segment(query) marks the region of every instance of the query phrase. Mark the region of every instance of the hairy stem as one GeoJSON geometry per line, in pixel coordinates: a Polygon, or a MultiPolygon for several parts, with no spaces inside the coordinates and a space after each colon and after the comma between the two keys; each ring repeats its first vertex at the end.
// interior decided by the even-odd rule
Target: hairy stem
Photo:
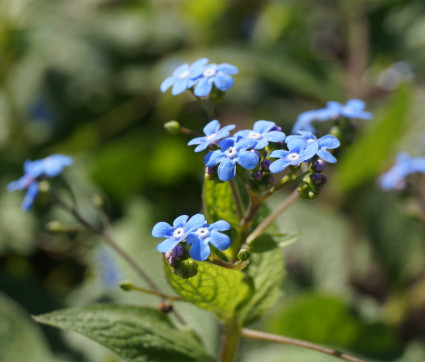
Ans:
{"type": "Polygon", "coordinates": [[[261,223],[247,238],[246,243],[248,245],[266,230],[274,220],[298,199],[298,192],[296,188],[285,201],[276,209],[265,219],[261,223]]]}
{"type": "Polygon", "coordinates": [[[283,344],[291,345],[309,349],[342,359],[347,361],[356,362],[365,362],[365,361],[349,355],[343,352],[311,343],[304,341],[287,337],[277,335],[254,330],[248,329],[242,329],[241,332],[242,337],[253,339],[266,341],[283,344]]]}

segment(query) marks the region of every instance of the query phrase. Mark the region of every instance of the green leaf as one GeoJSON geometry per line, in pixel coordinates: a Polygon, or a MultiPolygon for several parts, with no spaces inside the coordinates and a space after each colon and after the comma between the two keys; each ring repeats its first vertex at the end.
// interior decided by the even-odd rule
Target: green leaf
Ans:
{"type": "Polygon", "coordinates": [[[265,251],[269,251],[278,248],[282,248],[292,244],[299,238],[301,232],[292,232],[290,233],[267,233],[263,234],[258,237],[251,243],[250,250],[253,252],[260,253],[265,251]]]}
{"type": "Polygon", "coordinates": [[[406,88],[400,88],[386,110],[381,116],[377,118],[368,130],[360,136],[338,162],[338,169],[334,176],[333,182],[340,191],[346,192],[355,188],[369,181],[376,179],[382,170],[381,167],[386,160],[396,144],[399,140],[401,134],[405,128],[409,107],[410,96],[406,88]]]}
{"type": "Polygon", "coordinates": [[[211,180],[205,179],[204,181],[203,196],[204,210],[206,218],[210,222],[214,222],[218,220],[224,220],[230,223],[234,228],[239,228],[239,221],[231,189],[229,182],[217,183],[211,180]]]}
{"type": "Polygon", "coordinates": [[[153,308],[110,304],[83,307],[60,310],[34,317],[35,320],[41,323],[82,334],[108,348],[127,361],[149,362],[158,361],[212,361],[211,357],[207,355],[198,339],[192,332],[178,329],[172,324],[168,316],[153,308]]]}
{"type": "Polygon", "coordinates": [[[29,314],[22,310],[14,301],[0,293],[0,361],[23,361],[40,362],[53,361],[53,357],[50,352],[49,348],[40,330],[35,323],[30,320],[29,314]]]}
{"type": "Polygon", "coordinates": [[[241,271],[228,269],[206,262],[199,262],[198,273],[195,277],[184,279],[174,274],[168,264],[164,262],[164,267],[167,280],[176,293],[186,300],[202,308],[214,312],[219,319],[224,320],[232,317],[239,306],[252,295],[252,286],[249,279],[241,271]]]}

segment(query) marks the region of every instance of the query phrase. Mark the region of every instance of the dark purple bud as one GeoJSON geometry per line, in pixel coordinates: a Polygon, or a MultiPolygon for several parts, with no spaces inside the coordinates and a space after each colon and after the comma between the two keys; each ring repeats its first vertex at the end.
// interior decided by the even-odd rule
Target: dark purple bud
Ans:
{"type": "Polygon", "coordinates": [[[177,246],[173,248],[172,252],[172,256],[173,258],[178,260],[182,258],[185,254],[185,251],[183,246],[181,245],[177,245],[177,246]]]}
{"type": "Polygon", "coordinates": [[[315,161],[312,166],[313,170],[317,172],[322,172],[325,168],[325,161],[321,160],[323,159],[319,159],[315,161]]]}
{"type": "Polygon", "coordinates": [[[266,171],[269,171],[269,167],[271,163],[271,160],[267,159],[261,162],[261,168],[266,171]]]}
{"type": "Polygon", "coordinates": [[[282,128],[280,126],[274,125],[269,131],[269,132],[274,131],[282,131],[282,128]]]}
{"type": "Polygon", "coordinates": [[[253,149],[250,151],[256,154],[257,154],[257,155],[260,159],[261,155],[260,152],[257,150],[253,149]]]}
{"type": "Polygon", "coordinates": [[[327,183],[327,178],[326,177],[322,175],[321,185],[322,184],[323,185],[327,183]]]}
{"type": "Polygon", "coordinates": [[[257,171],[253,172],[252,176],[254,180],[260,180],[262,177],[262,172],[260,171],[257,171]]]}
{"type": "Polygon", "coordinates": [[[311,182],[317,185],[317,184],[321,183],[324,177],[325,176],[323,176],[319,173],[314,173],[310,175],[310,178],[311,182]]]}

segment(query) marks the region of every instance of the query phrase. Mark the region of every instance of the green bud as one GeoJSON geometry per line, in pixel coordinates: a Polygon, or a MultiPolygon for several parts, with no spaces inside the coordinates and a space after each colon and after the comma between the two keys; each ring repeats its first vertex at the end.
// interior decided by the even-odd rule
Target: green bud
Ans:
{"type": "Polygon", "coordinates": [[[197,275],[198,273],[198,264],[192,259],[188,259],[177,263],[176,267],[174,269],[174,273],[179,276],[185,279],[188,279],[197,275]]]}
{"type": "Polygon", "coordinates": [[[343,133],[340,127],[336,125],[330,128],[329,134],[330,134],[335,137],[341,140],[343,136],[343,133]]]}
{"type": "Polygon", "coordinates": [[[119,285],[122,290],[127,292],[132,290],[133,283],[131,281],[127,280],[120,282],[119,285]]]}
{"type": "Polygon", "coordinates": [[[245,249],[241,249],[237,255],[238,259],[242,261],[245,261],[249,259],[250,258],[250,254],[249,250],[245,249]]]}
{"type": "Polygon", "coordinates": [[[42,192],[48,192],[50,189],[50,184],[47,180],[43,180],[39,182],[39,191],[42,192]]]}
{"type": "Polygon", "coordinates": [[[164,127],[167,131],[169,133],[172,135],[175,135],[179,133],[180,129],[180,123],[174,120],[172,121],[166,122],[164,125],[164,127]]]}

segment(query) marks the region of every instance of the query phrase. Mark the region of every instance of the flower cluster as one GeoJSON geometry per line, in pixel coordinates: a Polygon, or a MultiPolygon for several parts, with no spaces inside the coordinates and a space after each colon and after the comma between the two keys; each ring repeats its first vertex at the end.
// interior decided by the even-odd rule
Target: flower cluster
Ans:
{"type": "Polygon", "coordinates": [[[230,237],[220,232],[230,230],[230,224],[224,220],[220,220],[210,225],[207,224],[205,217],[201,214],[196,214],[189,219],[189,216],[183,215],[175,219],[172,226],[165,222],[160,222],[155,225],[152,231],[152,236],[166,239],[157,246],[157,250],[162,253],[172,253],[168,258],[172,257],[178,260],[182,258],[184,253],[182,246],[190,246],[190,255],[194,260],[203,261],[209,257],[211,252],[209,243],[220,250],[226,250],[230,245],[230,237]]]}
{"type": "Polygon", "coordinates": [[[10,192],[17,190],[26,190],[26,195],[22,204],[22,209],[26,211],[30,210],[32,208],[34,201],[38,194],[39,190],[39,185],[38,178],[43,177],[54,177],[59,175],[62,171],[64,167],[72,165],[73,161],[72,158],[64,155],[55,154],[42,159],[32,161],[28,160],[24,162],[24,175],[19,179],[8,184],[7,190],[10,192]]]}
{"type": "Polygon", "coordinates": [[[425,173],[425,157],[411,157],[408,153],[402,152],[397,155],[396,163],[390,170],[385,173],[380,177],[379,181],[381,188],[387,191],[394,189],[403,189],[405,185],[405,179],[409,174],[414,173],[425,173]]]}
{"type": "Polygon", "coordinates": [[[319,122],[338,119],[339,117],[343,117],[351,119],[370,119],[373,117],[371,113],[365,111],[365,104],[362,100],[356,99],[350,99],[345,105],[334,101],[327,102],[326,108],[315,110],[311,110],[304,112],[298,116],[297,120],[292,130],[293,134],[299,131],[306,131],[314,133],[317,131],[312,124],[314,122],[319,122]]]}
{"type": "Polygon", "coordinates": [[[337,148],[340,144],[336,137],[327,135],[319,139],[311,132],[300,131],[298,135],[286,136],[274,122],[262,120],[255,122],[253,130],[243,130],[236,132],[233,136],[229,136],[229,130],[234,129],[234,125],[225,126],[220,131],[220,125],[217,120],[213,120],[204,127],[205,136],[196,138],[189,141],[188,145],[198,145],[194,151],[199,152],[209,147],[214,149],[207,154],[204,160],[208,172],[212,173],[216,166],[219,180],[224,181],[230,181],[235,177],[237,165],[249,170],[253,170],[260,164],[259,168],[253,175],[254,179],[260,180],[265,172],[279,173],[289,166],[296,166],[311,159],[316,155],[326,162],[335,163],[337,159],[327,150],[337,148]],[[285,140],[288,150],[283,150],[285,140]],[[272,162],[273,157],[279,159],[272,162]]]}
{"type": "Polygon", "coordinates": [[[214,85],[219,90],[224,92],[230,89],[234,83],[233,75],[238,73],[238,69],[234,66],[226,63],[216,64],[212,63],[208,64],[208,58],[201,58],[193,63],[192,65],[184,64],[180,66],[173,72],[172,76],[165,79],[161,85],[161,91],[165,92],[168,88],[172,87],[171,95],[177,95],[188,89],[194,88],[193,91],[196,97],[206,97],[212,90],[214,85]]]}

